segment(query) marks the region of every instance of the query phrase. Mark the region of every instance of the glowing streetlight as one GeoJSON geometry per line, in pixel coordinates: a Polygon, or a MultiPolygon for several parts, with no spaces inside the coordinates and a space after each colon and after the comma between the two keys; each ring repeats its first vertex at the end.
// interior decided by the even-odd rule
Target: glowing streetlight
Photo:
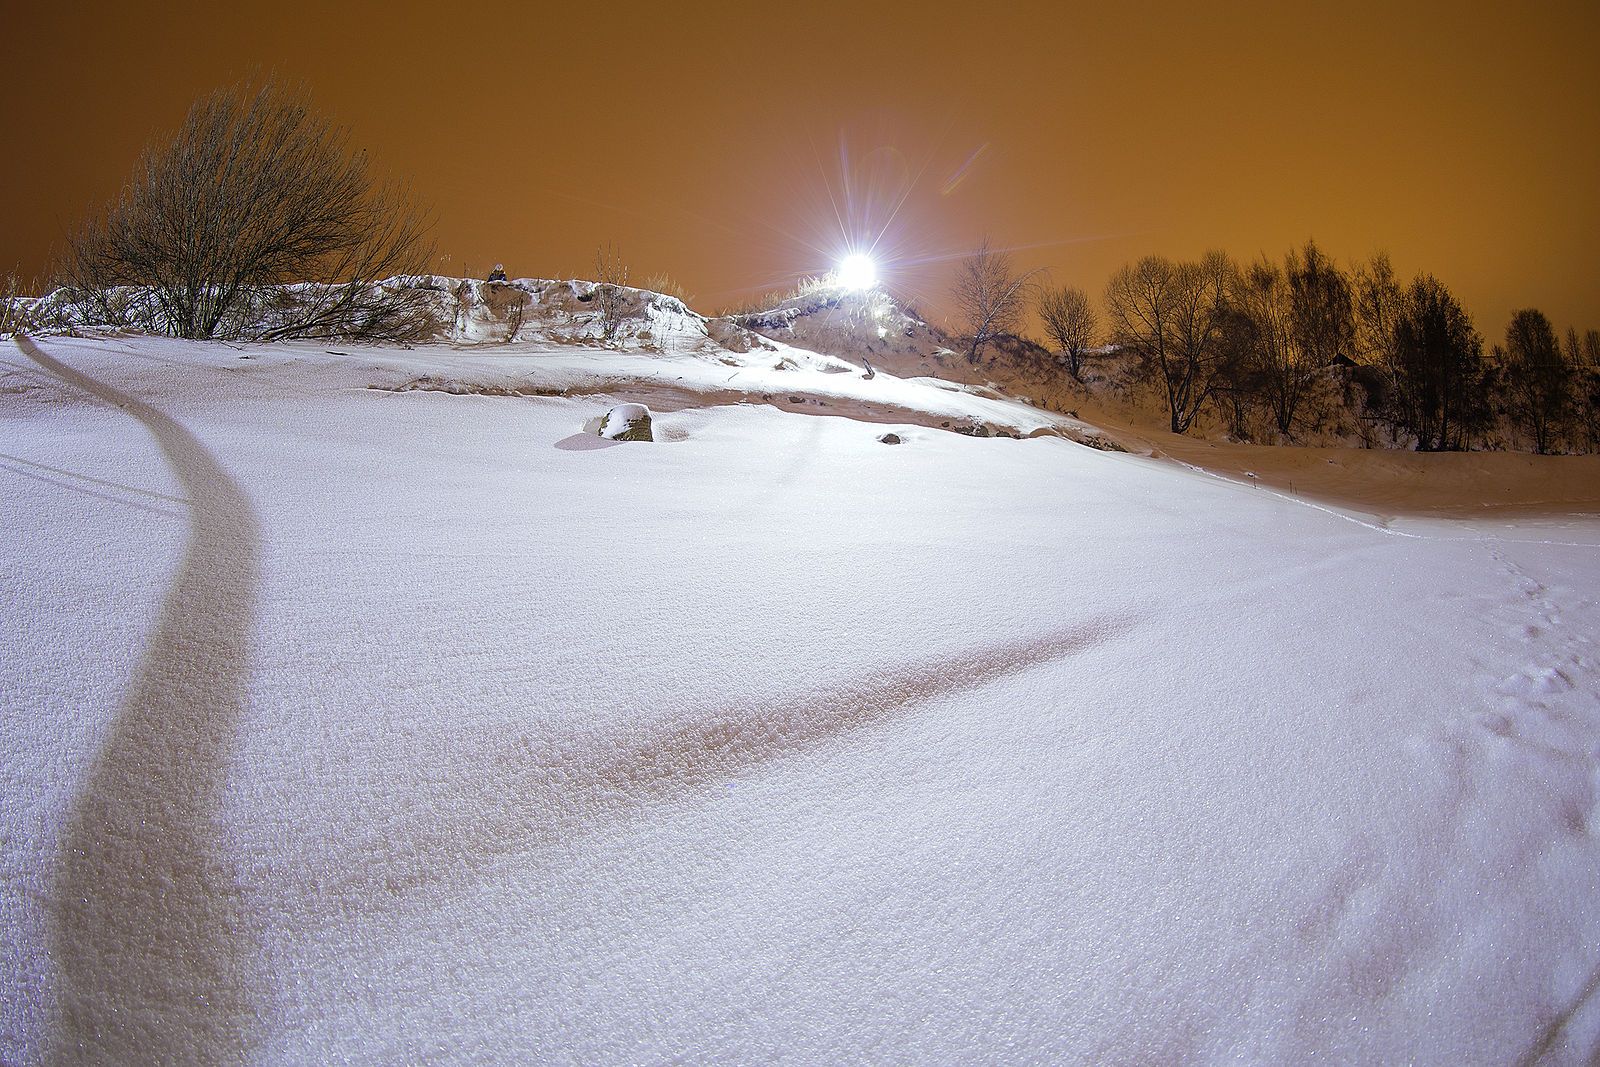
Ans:
{"type": "Polygon", "coordinates": [[[844,288],[855,290],[864,290],[873,287],[877,281],[877,270],[874,261],[867,254],[858,252],[847,255],[839,263],[835,273],[837,283],[844,288]]]}

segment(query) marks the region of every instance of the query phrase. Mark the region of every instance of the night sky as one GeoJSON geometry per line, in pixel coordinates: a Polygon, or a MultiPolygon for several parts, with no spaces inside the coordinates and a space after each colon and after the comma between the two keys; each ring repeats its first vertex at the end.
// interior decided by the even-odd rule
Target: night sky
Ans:
{"type": "Polygon", "coordinates": [[[1281,254],[1310,236],[1343,265],[1386,249],[1403,279],[1428,269],[1458,293],[1488,340],[1497,341],[1513,308],[1539,306],[1560,328],[1600,326],[1600,13],[1594,0],[1516,6],[1400,3],[1296,4],[851,3],[547,4],[345,3],[209,3],[59,4],[8,14],[3,56],[5,169],[0,271],[35,275],[88,207],[115,195],[145,141],[177,125],[196,94],[266,71],[307,84],[319,106],[351,128],[356,141],[436,204],[440,272],[481,276],[498,260],[512,277],[592,277],[597,246],[613,243],[638,283],[667,272],[709,313],[826,269],[850,240],[877,245],[891,284],[938,322],[953,260],[984,237],[1098,297],[1111,270],[1148,252],[1188,258],[1218,246],[1243,259],[1281,254]]]}

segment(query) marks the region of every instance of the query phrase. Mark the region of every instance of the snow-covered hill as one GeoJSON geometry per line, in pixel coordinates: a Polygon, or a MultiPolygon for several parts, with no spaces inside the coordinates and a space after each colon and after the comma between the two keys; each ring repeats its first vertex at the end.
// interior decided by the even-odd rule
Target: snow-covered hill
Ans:
{"type": "MultiPolygon", "coordinates": [[[[1600,519],[1550,507],[1478,520],[1335,507],[1159,457],[1170,442],[1119,435],[1147,455],[1081,447],[1098,434],[1073,420],[769,339],[735,350],[668,304],[614,348],[595,343],[576,288],[573,309],[502,345],[489,315],[462,326],[479,343],[391,349],[303,343],[247,347],[132,337],[38,338],[1,359],[0,752],[5,990],[0,1060],[211,1062],[1588,1063],[1600,1039],[1600,519]],[[618,444],[583,429],[624,401],[652,407],[656,440],[618,444]]],[[[1399,483],[1348,459],[1335,488],[1348,496],[1399,483]]],[[[1595,482],[1592,463],[1552,476],[1595,482]]]]}

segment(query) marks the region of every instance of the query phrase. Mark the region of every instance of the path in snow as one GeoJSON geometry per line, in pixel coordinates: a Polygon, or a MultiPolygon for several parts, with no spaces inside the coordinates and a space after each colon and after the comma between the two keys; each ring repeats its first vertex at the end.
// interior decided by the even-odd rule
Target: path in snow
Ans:
{"type": "MultiPolygon", "coordinates": [[[[1483,715],[1475,725],[1482,759],[1546,768],[1544,794],[1529,797],[1530,806],[1546,806],[1553,817],[1548,820],[1563,835],[1577,840],[1600,832],[1600,771],[1595,770],[1592,729],[1593,701],[1583,694],[1600,694],[1594,635],[1567,627],[1562,604],[1592,608],[1593,599],[1572,588],[1553,590],[1528,569],[1497,550],[1493,557],[1520,589],[1520,602],[1508,602],[1490,615],[1511,642],[1525,653],[1525,666],[1494,688],[1504,711],[1483,715]]],[[[1551,1050],[1580,1016],[1593,1016],[1600,990],[1600,966],[1597,962],[1566,1006],[1546,1020],[1535,1041],[1518,1061],[1518,1067],[1533,1067],[1551,1050]]],[[[1528,866],[1536,863],[1542,850],[1529,849],[1523,860],[1528,866]]],[[[1589,1062],[1600,1059],[1599,1048],[1589,1062]]]]}
{"type": "Polygon", "coordinates": [[[194,435],[162,412],[56,361],[20,335],[16,343],[33,361],[63,381],[123,410],[148,428],[186,492],[189,516],[188,547],[137,675],[61,831],[53,904],[53,953],[61,973],[54,1059],[72,1062],[217,1062],[238,1058],[254,1041],[256,1005],[263,999],[250,965],[254,939],[217,828],[217,815],[235,733],[243,710],[261,542],[251,501],[194,435]]]}

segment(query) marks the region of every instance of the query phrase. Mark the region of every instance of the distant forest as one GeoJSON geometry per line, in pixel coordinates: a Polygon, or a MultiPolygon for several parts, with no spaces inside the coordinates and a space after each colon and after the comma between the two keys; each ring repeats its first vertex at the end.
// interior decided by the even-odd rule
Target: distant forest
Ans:
{"type": "MultiPolygon", "coordinates": [[[[1189,262],[1150,255],[1122,268],[1110,278],[1098,307],[1083,290],[1072,287],[1033,286],[1032,308],[1046,332],[1051,370],[1093,391],[1109,388],[1163,404],[1175,434],[1204,427],[1255,443],[1323,443],[1334,437],[1347,443],[1428,451],[1503,449],[1550,453],[1600,452],[1600,329],[1559,331],[1541,311],[1530,307],[1515,312],[1502,340],[1486,346],[1466,310],[1443,283],[1427,272],[1402,283],[1384,254],[1346,271],[1333,262],[1311,241],[1277,261],[1265,258],[1243,265],[1220,251],[1189,262]]],[[[1001,327],[1019,324],[1025,306],[1007,257],[984,247],[965,260],[951,293],[969,330],[964,340],[973,363],[993,344],[996,359],[1028,361],[1028,345],[1009,341],[982,296],[1014,290],[1010,311],[997,316],[1001,327]]]]}

